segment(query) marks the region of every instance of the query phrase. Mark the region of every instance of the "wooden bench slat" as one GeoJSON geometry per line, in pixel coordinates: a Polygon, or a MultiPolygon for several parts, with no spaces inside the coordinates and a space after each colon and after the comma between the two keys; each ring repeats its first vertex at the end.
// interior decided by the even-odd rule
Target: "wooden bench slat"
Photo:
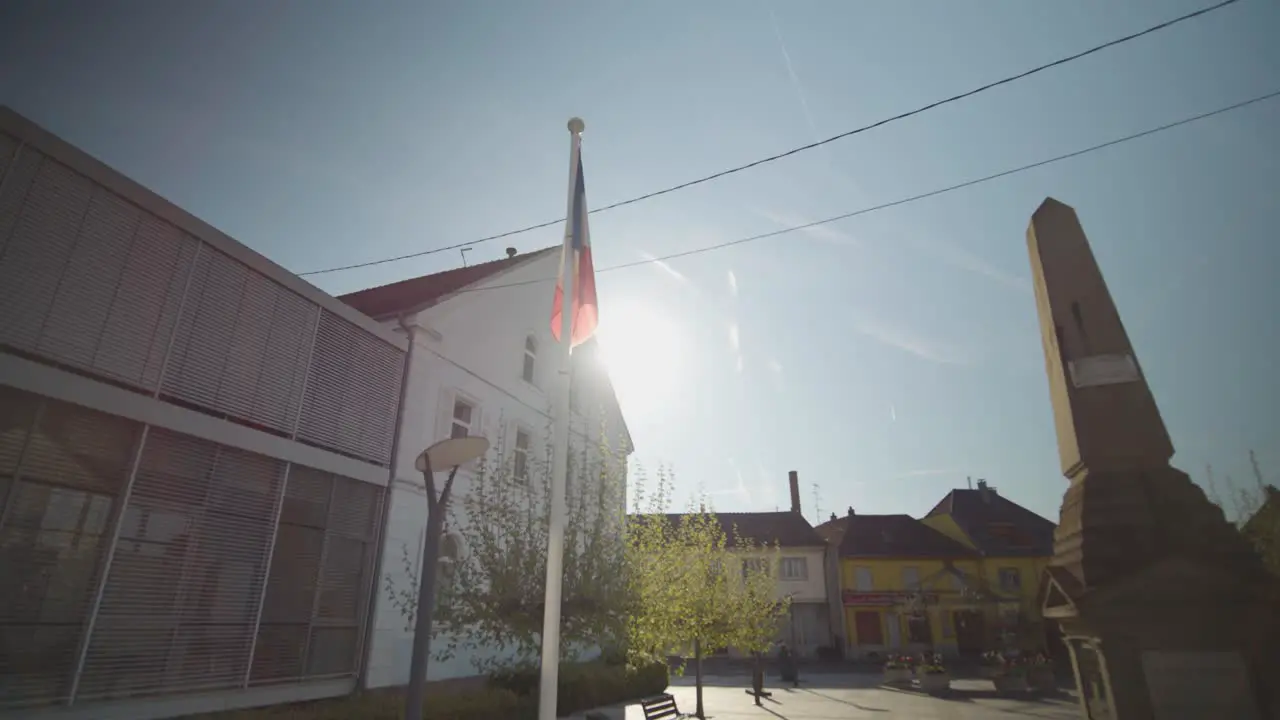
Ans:
{"type": "Polygon", "coordinates": [[[674,697],[670,694],[664,694],[642,700],[641,704],[646,720],[679,720],[688,716],[680,712],[674,697]]]}

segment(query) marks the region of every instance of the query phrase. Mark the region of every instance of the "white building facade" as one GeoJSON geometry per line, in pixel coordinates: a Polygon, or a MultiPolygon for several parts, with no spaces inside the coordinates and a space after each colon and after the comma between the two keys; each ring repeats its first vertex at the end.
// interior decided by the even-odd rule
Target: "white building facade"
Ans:
{"type": "Polygon", "coordinates": [[[340,695],[356,689],[366,653],[375,564],[407,352],[407,341],[5,108],[0,108],[0,718],[151,718],[340,695]]]}
{"type": "MultiPolygon", "coordinates": [[[[407,387],[381,566],[380,590],[374,612],[374,628],[366,682],[370,688],[407,683],[412,641],[407,618],[391,599],[391,589],[412,589],[413,577],[405,572],[403,560],[407,554],[415,574],[420,568],[427,504],[421,475],[413,466],[418,453],[437,441],[462,434],[487,437],[510,469],[544,460],[549,445],[559,357],[550,329],[551,300],[560,257],[559,247],[507,258],[346,295],[341,299],[382,322],[389,331],[412,336],[407,387]]],[[[575,351],[570,455],[586,454],[595,463],[621,462],[619,469],[625,479],[625,456],[631,452],[630,438],[607,376],[587,344],[575,351]],[[613,449],[602,452],[601,441],[613,449]]],[[[474,652],[462,652],[445,661],[431,660],[428,676],[431,681],[476,675],[474,652]]],[[[467,553],[465,538],[452,523],[446,526],[445,553],[467,553]]],[[[473,470],[464,466],[455,480],[453,507],[467,493],[473,470]]],[[[616,513],[620,523],[626,508],[621,495],[616,513]]],[[[492,647],[484,656],[501,658],[503,651],[492,647]]]]}

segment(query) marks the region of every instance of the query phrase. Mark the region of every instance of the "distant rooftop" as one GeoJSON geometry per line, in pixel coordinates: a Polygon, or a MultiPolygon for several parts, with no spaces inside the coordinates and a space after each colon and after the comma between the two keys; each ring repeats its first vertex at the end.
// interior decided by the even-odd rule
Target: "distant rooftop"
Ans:
{"type": "Polygon", "coordinates": [[[338,299],[355,309],[375,319],[383,319],[396,314],[424,309],[468,287],[499,273],[531,260],[559,250],[561,245],[555,246],[491,261],[408,279],[339,296],[338,299]]]}

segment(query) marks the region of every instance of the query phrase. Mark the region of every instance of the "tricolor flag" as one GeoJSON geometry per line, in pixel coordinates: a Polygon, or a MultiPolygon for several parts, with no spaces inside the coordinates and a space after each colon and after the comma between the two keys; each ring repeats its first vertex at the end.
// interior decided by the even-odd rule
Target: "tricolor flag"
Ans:
{"type": "Polygon", "coordinates": [[[562,315],[564,304],[564,282],[566,270],[572,275],[571,328],[571,347],[576,346],[588,339],[595,332],[598,322],[598,308],[590,244],[584,180],[580,151],[577,158],[570,215],[562,253],[560,273],[555,290],[551,320],[552,333],[558,342],[561,338],[562,315]]]}

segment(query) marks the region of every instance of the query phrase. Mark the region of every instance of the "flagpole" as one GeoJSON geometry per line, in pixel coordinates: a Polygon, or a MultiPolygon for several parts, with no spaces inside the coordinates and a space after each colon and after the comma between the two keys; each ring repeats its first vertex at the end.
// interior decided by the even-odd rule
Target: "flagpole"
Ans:
{"type": "Polygon", "coordinates": [[[560,359],[559,380],[554,411],[554,436],[549,518],[540,690],[538,720],[556,720],[560,644],[564,533],[566,520],[566,483],[568,466],[572,331],[576,274],[570,238],[574,224],[574,199],[578,169],[583,121],[574,117],[568,124],[571,140],[571,149],[568,204],[560,274],[562,283],[560,340],[558,344],[560,359]]]}

